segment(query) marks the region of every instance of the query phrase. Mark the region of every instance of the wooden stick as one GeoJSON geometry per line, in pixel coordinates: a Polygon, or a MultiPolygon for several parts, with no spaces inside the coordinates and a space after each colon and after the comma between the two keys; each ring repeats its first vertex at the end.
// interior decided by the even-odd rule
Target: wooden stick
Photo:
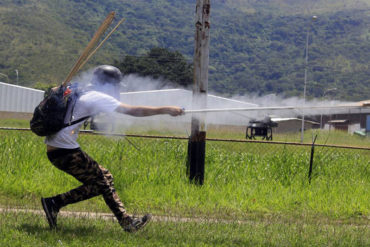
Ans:
{"type": "Polygon", "coordinates": [[[87,62],[97,51],[105,42],[114,32],[125,20],[125,18],[122,18],[118,23],[112,30],[104,39],[90,54],[80,66],[78,70],[80,70],[87,62]]]}
{"type": "Polygon", "coordinates": [[[62,85],[64,86],[68,83],[69,83],[72,78],[78,71],[81,66],[82,63],[84,63],[90,52],[95,46],[96,44],[107,29],[113,21],[115,14],[114,10],[107,15],[107,16],[101,25],[98,29],[89,43],[80,56],[64,81],[62,85]]]}

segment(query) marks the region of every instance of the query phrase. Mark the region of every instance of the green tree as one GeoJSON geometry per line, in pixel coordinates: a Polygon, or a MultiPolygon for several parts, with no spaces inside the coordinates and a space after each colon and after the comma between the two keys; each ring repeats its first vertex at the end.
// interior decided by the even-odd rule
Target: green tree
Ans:
{"type": "Polygon", "coordinates": [[[141,76],[150,76],[156,79],[163,79],[167,83],[172,83],[181,86],[186,87],[192,84],[193,78],[192,76],[193,74],[192,64],[187,62],[184,56],[180,52],[176,51],[171,51],[166,48],[152,48],[146,55],[142,56],[127,56],[120,62],[116,62],[115,66],[116,66],[125,74],[137,74],[141,76]]]}
{"type": "Polygon", "coordinates": [[[57,84],[56,83],[52,83],[50,84],[41,82],[37,82],[33,87],[33,88],[41,90],[46,91],[54,87],[57,87],[57,84]]]}

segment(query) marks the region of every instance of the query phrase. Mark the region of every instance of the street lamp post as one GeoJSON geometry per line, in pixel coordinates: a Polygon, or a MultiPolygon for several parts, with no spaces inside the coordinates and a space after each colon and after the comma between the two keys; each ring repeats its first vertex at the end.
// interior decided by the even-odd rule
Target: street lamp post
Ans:
{"type": "MultiPolygon", "coordinates": [[[[306,44],[305,51],[306,49],[305,56],[305,63],[304,82],[304,88],[303,97],[304,101],[303,104],[305,107],[306,99],[306,92],[307,78],[308,60],[308,52],[309,34],[311,26],[311,23],[317,19],[317,16],[312,16],[311,21],[309,24],[309,27],[307,28],[306,39],[306,44]]],[[[302,119],[301,134],[301,143],[303,143],[304,133],[304,124],[305,116],[303,111],[302,115],[302,119]]]]}
{"type": "Polygon", "coordinates": [[[18,70],[17,69],[15,70],[16,74],[16,85],[18,85],[18,80],[19,82],[18,78],[19,80],[18,74],[18,70]]]}

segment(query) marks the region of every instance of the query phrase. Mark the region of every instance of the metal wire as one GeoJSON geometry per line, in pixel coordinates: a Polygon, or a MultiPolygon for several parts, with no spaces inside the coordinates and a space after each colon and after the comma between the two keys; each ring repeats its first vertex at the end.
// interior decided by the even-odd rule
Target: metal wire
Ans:
{"type": "MultiPolygon", "coordinates": [[[[148,135],[124,134],[116,133],[112,133],[96,132],[89,130],[80,130],[81,135],[82,134],[96,135],[105,136],[128,137],[138,138],[159,139],[187,140],[190,138],[188,137],[170,136],[148,135]]],[[[256,143],[265,144],[280,145],[303,146],[308,146],[308,147],[312,146],[312,143],[285,142],[277,141],[263,141],[253,140],[231,139],[207,138],[206,141],[217,142],[245,143],[256,143]]],[[[342,149],[365,150],[370,151],[370,147],[365,147],[347,146],[337,145],[319,144],[315,144],[316,147],[340,148],[342,149]]],[[[0,127],[0,130],[23,131],[30,131],[30,128],[20,128],[4,127],[0,127]]]]}

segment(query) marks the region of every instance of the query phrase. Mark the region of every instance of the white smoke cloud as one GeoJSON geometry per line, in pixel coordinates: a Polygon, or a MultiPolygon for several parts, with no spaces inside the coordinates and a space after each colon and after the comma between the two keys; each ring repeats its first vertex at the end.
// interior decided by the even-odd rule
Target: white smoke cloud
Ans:
{"type": "Polygon", "coordinates": [[[135,74],[129,74],[131,75],[126,75],[121,82],[122,86],[123,86],[122,90],[127,92],[142,91],[157,90],[173,88],[170,83],[162,79],[154,79],[150,76],[144,77],[139,76],[135,74]]]}
{"type": "MultiPolygon", "coordinates": [[[[121,83],[121,92],[142,92],[121,95],[121,100],[125,103],[136,105],[161,106],[166,105],[172,105],[182,107],[186,109],[192,109],[192,92],[189,90],[177,88],[173,91],[173,86],[167,82],[161,79],[154,79],[150,77],[142,77],[130,74],[124,77],[121,83]],[[160,92],[154,90],[165,90],[160,92]],[[140,91],[150,91],[145,93],[140,91]]],[[[280,95],[270,94],[263,96],[258,96],[254,94],[238,96],[231,97],[227,100],[221,97],[213,96],[208,96],[207,107],[209,109],[238,108],[258,107],[267,107],[290,106],[296,107],[309,106],[313,107],[322,106],[332,106],[352,103],[350,102],[319,100],[317,99],[304,101],[303,98],[295,97],[286,98],[280,95]]],[[[279,117],[296,117],[304,115],[307,116],[333,113],[333,110],[315,109],[310,109],[306,110],[282,110],[223,112],[207,113],[207,124],[246,125],[252,119],[263,119],[268,116],[279,117]]],[[[165,115],[140,118],[136,118],[128,116],[116,116],[116,126],[126,129],[139,124],[140,123],[148,129],[155,129],[159,127],[166,127],[168,123],[189,125],[192,114],[188,114],[176,118],[165,115]]],[[[92,75],[92,69],[79,75],[73,80],[84,86],[88,85],[91,81],[92,75]]],[[[336,110],[336,113],[348,113],[348,109],[343,110],[336,110]]],[[[191,131],[189,126],[186,131],[191,131]]]]}

